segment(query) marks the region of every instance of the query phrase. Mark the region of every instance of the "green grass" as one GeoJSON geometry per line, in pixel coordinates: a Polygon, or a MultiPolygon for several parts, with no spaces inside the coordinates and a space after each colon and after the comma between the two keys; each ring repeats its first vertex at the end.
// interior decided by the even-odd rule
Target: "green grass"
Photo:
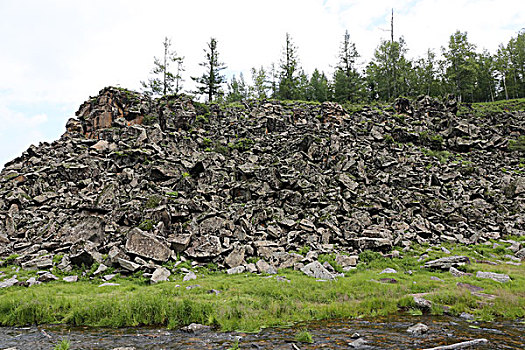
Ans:
{"type": "Polygon", "coordinates": [[[473,115],[479,117],[484,117],[489,116],[496,113],[501,113],[511,111],[525,111],[525,99],[518,99],[502,100],[493,102],[489,102],[466,104],[460,104],[458,113],[460,116],[465,115],[473,115]]]}
{"type": "MultiPolygon", "coordinates": [[[[255,331],[268,326],[289,326],[299,322],[326,319],[382,316],[400,313],[420,314],[410,294],[417,293],[429,293],[425,298],[435,303],[430,313],[438,315],[443,313],[443,306],[449,307],[452,314],[458,315],[462,312],[468,312],[483,320],[524,318],[525,314],[525,267],[504,264],[494,265],[474,263],[463,268],[466,272],[489,271],[509,274],[513,281],[504,284],[471,276],[456,278],[446,272],[430,271],[419,268],[426,261],[447,255],[439,247],[416,246],[402,258],[388,259],[375,252],[361,253],[359,267],[333,282],[318,282],[300,272],[289,270],[280,271],[291,283],[281,282],[275,279],[251,274],[229,275],[218,272],[199,272],[197,280],[182,283],[182,276],[173,274],[173,281],[151,285],[143,278],[133,277],[115,279],[119,286],[98,287],[100,280],[83,278],[79,282],[70,284],[58,281],[26,288],[18,286],[0,289],[0,326],[63,323],[78,326],[114,327],[137,326],[162,326],[177,328],[194,322],[209,325],[219,330],[228,331],[234,330],[255,331]],[[457,281],[484,287],[483,293],[496,295],[496,300],[488,301],[456,286],[457,281]],[[386,276],[378,274],[386,267],[395,268],[399,273],[386,276]],[[395,278],[398,283],[393,284],[377,282],[382,277],[395,278]],[[201,287],[186,290],[187,286],[196,284],[201,287]],[[221,291],[218,295],[208,292],[213,289],[221,291]],[[425,259],[417,261],[422,254],[428,255],[425,259]],[[439,277],[442,281],[431,280],[431,276],[439,277]]],[[[452,244],[444,245],[455,254],[467,255],[480,260],[505,260],[504,255],[509,253],[506,242],[497,247],[491,245],[457,246],[452,244]]],[[[15,274],[26,278],[34,272],[16,272],[11,266],[0,269],[8,278],[15,274]]]]}

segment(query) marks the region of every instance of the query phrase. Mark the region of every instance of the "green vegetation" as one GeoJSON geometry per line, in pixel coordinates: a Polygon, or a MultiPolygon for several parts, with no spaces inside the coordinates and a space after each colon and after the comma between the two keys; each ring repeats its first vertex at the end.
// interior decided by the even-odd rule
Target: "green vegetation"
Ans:
{"type": "Polygon", "coordinates": [[[314,342],[311,333],[307,330],[305,329],[296,334],[295,339],[297,342],[306,343],[310,343],[310,344],[314,342]]]}
{"type": "Polygon", "coordinates": [[[70,341],[67,339],[62,339],[59,343],[54,346],[53,350],[66,350],[70,349],[70,341]]]}
{"type": "Polygon", "coordinates": [[[525,152],[525,135],[521,135],[517,140],[509,140],[508,147],[509,150],[514,151],[525,152]]]}
{"type": "MultiPolygon", "coordinates": [[[[170,282],[151,285],[140,275],[126,278],[119,276],[114,279],[118,286],[97,287],[103,282],[97,277],[91,280],[87,277],[73,284],[57,281],[34,286],[29,288],[16,286],[0,289],[0,326],[64,323],[77,326],[81,325],[115,327],[150,325],[177,328],[194,322],[208,325],[223,331],[235,330],[256,331],[265,326],[289,325],[299,322],[323,319],[369,317],[405,312],[416,315],[420,313],[410,295],[416,293],[429,293],[424,297],[434,303],[430,314],[442,314],[446,305],[454,316],[466,311],[481,320],[489,321],[498,318],[513,319],[525,317],[525,267],[501,263],[494,265],[474,262],[475,260],[506,261],[509,243],[467,246],[448,244],[443,245],[454,254],[470,256],[473,263],[462,267],[462,271],[474,273],[474,276],[454,277],[448,272],[430,271],[419,267],[427,261],[447,255],[438,247],[414,246],[409,253],[400,252],[403,258],[387,258],[376,252],[361,252],[358,267],[332,282],[320,283],[298,271],[286,270],[278,272],[291,282],[251,274],[229,275],[222,272],[214,272],[216,265],[198,271],[198,280],[182,282],[182,275],[173,274],[170,282]],[[475,271],[490,271],[509,275],[513,281],[504,283],[475,278],[475,271]],[[492,295],[496,298],[488,302],[481,296],[472,294],[467,290],[457,286],[457,281],[484,288],[483,293],[492,295]],[[399,272],[387,276],[379,274],[386,267],[394,268],[399,272]],[[380,278],[394,278],[398,283],[381,283],[380,278]],[[221,292],[217,295],[208,291],[213,289],[221,292]],[[197,284],[197,288],[185,288],[197,284]]],[[[8,279],[16,273],[19,279],[36,275],[35,271],[21,272],[8,266],[0,269],[8,279]]],[[[321,255],[319,261],[333,261],[333,255],[321,255]]],[[[524,241],[525,237],[514,237],[510,239],[524,241]]],[[[188,261],[184,266],[192,267],[188,261]]]]}
{"type": "Polygon", "coordinates": [[[488,117],[495,114],[503,113],[511,111],[525,111],[525,97],[520,99],[503,100],[491,102],[486,102],[467,104],[460,104],[458,112],[458,115],[462,116],[467,115],[472,115],[483,118],[488,117]]]}
{"type": "Polygon", "coordinates": [[[145,204],[145,206],[147,209],[151,209],[155,208],[160,205],[160,203],[162,199],[160,196],[154,195],[149,197],[145,204]]]}

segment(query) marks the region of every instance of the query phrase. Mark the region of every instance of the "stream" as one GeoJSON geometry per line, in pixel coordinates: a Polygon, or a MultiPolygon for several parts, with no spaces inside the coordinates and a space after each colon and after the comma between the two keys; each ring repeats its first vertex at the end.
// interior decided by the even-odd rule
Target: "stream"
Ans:
{"type": "Polygon", "coordinates": [[[34,349],[51,349],[64,338],[70,340],[70,349],[110,350],[121,347],[137,350],[184,349],[229,349],[239,338],[239,349],[351,349],[352,336],[357,332],[367,343],[360,349],[423,349],[452,344],[475,339],[484,338],[488,340],[487,344],[474,347],[476,349],[525,349],[525,321],[509,321],[489,323],[477,322],[468,322],[459,318],[447,316],[406,316],[380,317],[365,319],[323,321],[300,324],[290,328],[267,328],[256,334],[238,332],[224,333],[205,331],[194,333],[158,328],[137,328],[107,329],[83,327],[47,326],[17,328],[11,327],[0,327],[0,349],[16,348],[17,350],[34,349]],[[421,335],[412,335],[405,330],[419,321],[429,326],[428,333],[421,335]],[[310,344],[295,342],[295,334],[306,328],[313,338],[314,343],[310,344]]]}

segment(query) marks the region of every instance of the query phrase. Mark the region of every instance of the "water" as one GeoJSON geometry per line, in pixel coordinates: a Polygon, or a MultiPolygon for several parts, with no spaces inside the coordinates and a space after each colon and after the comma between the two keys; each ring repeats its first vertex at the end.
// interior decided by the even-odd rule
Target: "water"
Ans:
{"type": "Polygon", "coordinates": [[[348,343],[352,341],[351,336],[357,332],[367,341],[368,349],[421,349],[481,338],[489,339],[489,344],[475,347],[475,349],[525,349],[525,322],[470,323],[461,319],[451,317],[421,316],[397,316],[391,317],[355,320],[345,320],[323,321],[297,325],[291,328],[275,328],[265,329],[256,334],[250,334],[234,332],[230,333],[222,333],[207,331],[195,334],[191,334],[180,331],[155,328],[102,329],[56,326],[17,328],[0,328],[0,349],[14,347],[19,350],[32,349],[51,349],[63,338],[69,339],[71,344],[70,349],[102,350],[124,347],[132,347],[137,350],[184,349],[229,349],[238,338],[240,349],[349,349],[348,343]],[[429,327],[429,333],[419,336],[413,336],[406,332],[407,328],[420,321],[429,327]],[[301,329],[306,329],[313,335],[314,344],[296,343],[294,337],[301,329]]]}

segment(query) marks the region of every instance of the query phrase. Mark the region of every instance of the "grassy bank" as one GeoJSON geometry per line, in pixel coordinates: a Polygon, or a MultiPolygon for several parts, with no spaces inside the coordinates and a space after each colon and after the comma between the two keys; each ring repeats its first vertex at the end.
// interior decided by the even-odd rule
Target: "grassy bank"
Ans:
{"type": "MultiPolygon", "coordinates": [[[[289,325],[301,321],[336,318],[348,318],[395,314],[401,312],[420,314],[410,294],[427,293],[424,297],[434,303],[429,313],[441,314],[445,311],[456,315],[467,312],[480,319],[489,320],[500,318],[512,319],[525,317],[525,266],[506,265],[507,243],[500,243],[496,248],[491,245],[463,246],[446,246],[453,254],[466,255],[485,262],[465,266],[465,272],[473,272],[474,276],[454,277],[448,272],[429,271],[420,267],[426,261],[447,255],[438,247],[417,247],[406,253],[402,252],[403,258],[384,258],[377,253],[365,252],[357,269],[332,282],[319,282],[296,271],[288,270],[279,271],[280,278],[250,274],[230,275],[200,271],[197,280],[182,282],[182,275],[172,275],[172,281],[151,285],[143,278],[118,277],[111,281],[120,285],[100,287],[102,280],[83,278],[78,283],[52,282],[31,287],[13,287],[0,289],[0,325],[18,325],[63,323],[75,325],[121,327],[126,326],[157,325],[175,328],[194,322],[213,326],[220,330],[258,331],[261,327],[289,325]],[[489,271],[508,274],[513,280],[505,284],[475,277],[476,271],[489,271]],[[483,292],[495,297],[472,295],[467,289],[456,286],[459,281],[484,288],[483,292]],[[386,267],[395,268],[398,274],[379,274],[386,267]],[[381,278],[394,278],[398,283],[382,283],[381,278]],[[492,266],[485,261],[497,262],[492,266]]],[[[12,267],[0,268],[8,277],[16,273],[12,267]]]]}

